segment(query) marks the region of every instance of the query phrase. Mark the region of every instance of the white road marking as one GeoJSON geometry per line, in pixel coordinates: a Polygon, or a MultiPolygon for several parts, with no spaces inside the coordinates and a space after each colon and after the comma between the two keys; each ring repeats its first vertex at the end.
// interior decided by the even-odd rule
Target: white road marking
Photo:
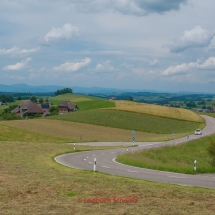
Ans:
{"type": "Polygon", "coordinates": [[[87,162],[90,164],[92,164],[92,162],[87,162]]]}
{"type": "Polygon", "coordinates": [[[105,168],[111,168],[106,166],[105,166],[101,166],[105,168]]]}
{"type": "Polygon", "coordinates": [[[135,173],[139,173],[136,171],[127,170],[127,171],[135,173]]]}
{"type": "Polygon", "coordinates": [[[85,161],[87,160],[85,159],[84,159],[85,161]]]}
{"type": "Polygon", "coordinates": [[[187,178],[187,177],[175,176],[168,176],[168,177],[181,178],[187,178]]]}

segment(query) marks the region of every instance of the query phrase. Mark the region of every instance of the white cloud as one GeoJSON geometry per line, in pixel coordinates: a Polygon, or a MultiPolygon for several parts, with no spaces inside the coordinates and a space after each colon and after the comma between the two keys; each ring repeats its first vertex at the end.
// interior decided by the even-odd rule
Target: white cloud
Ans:
{"type": "Polygon", "coordinates": [[[19,50],[19,48],[15,46],[10,49],[0,49],[0,54],[3,55],[14,54],[18,52],[19,50]]]}
{"type": "Polygon", "coordinates": [[[13,65],[9,65],[4,67],[3,70],[18,70],[22,69],[26,67],[28,62],[31,61],[31,58],[26,58],[28,59],[22,60],[22,61],[17,63],[13,65]]]}
{"type": "Polygon", "coordinates": [[[41,49],[39,48],[41,47],[38,47],[36,48],[31,49],[27,50],[29,49],[24,49],[20,50],[20,53],[23,54],[28,54],[36,52],[41,49]]]}
{"type": "Polygon", "coordinates": [[[10,49],[0,49],[0,55],[15,55],[26,54],[30,54],[38,51],[39,50],[41,49],[39,47],[31,49],[21,49],[18,47],[14,46],[10,49]]]}
{"type": "Polygon", "coordinates": [[[109,72],[114,70],[114,68],[111,64],[109,60],[107,61],[106,61],[102,63],[98,63],[96,66],[96,71],[109,72]]]}
{"type": "Polygon", "coordinates": [[[90,58],[86,58],[81,61],[75,62],[68,61],[70,62],[64,62],[66,63],[62,64],[59,66],[52,68],[56,71],[77,71],[86,66],[91,62],[91,59],[90,58]]]}
{"type": "Polygon", "coordinates": [[[200,26],[197,26],[192,29],[188,31],[184,31],[183,36],[179,39],[175,41],[174,42],[173,44],[169,45],[166,46],[171,49],[169,50],[174,53],[181,52],[187,49],[192,48],[205,47],[209,46],[209,45],[215,34],[204,29],[200,26]]]}
{"type": "Polygon", "coordinates": [[[198,61],[196,62],[191,62],[187,64],[185,63],[179,65],[171,66],[162,72],[162,75],[165,76],[172,76],[177,75],[186,74],[192,71],[194,70],[192,69],[198,70],[196,69],[205,70],[215,70],[215,57],[210,57],[202,63],[198,61]]]}
{"type": "Polygon", "coordinates": [[[51,40],[64,39],[72,39],[72,38],[80,35],[79,30],[76,26],[73,26],[69,23],[65,24],[64,24],[62,28],[54,28],[54,27],[46,34],[44,38],[46,42],[50,42],[51,40]]]}

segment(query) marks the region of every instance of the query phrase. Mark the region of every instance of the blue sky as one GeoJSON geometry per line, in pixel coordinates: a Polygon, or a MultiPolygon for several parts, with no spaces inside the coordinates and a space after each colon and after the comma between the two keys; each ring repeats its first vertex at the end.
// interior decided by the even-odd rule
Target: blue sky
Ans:
{"type": "Polygon", "coordinates": [[[0,0],[0,84],[13,84],[26,83],[33,86],[42,85],[51,85],[93,87],[91,86],[124,89],[146,89],[164,91],[198,91],[215,93],[215,28],[214,24],[215,16],[214,12],[215,4],[214,0],[118,0],[30,0],[0,0]]]}

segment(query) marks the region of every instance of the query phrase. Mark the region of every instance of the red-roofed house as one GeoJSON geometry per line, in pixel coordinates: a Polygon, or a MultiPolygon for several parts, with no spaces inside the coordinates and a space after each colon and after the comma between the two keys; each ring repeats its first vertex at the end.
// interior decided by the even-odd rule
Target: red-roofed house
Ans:
{"type": "Polygon", "coordinates": [[[77,105],[72,103],[69,101],[64,101],[58,105],[59,109],[59,112],[60,114],[67,113],[69,112],[78,110],[78,109],[77,105]]]}
{"type": "Polygon", "coordinates": [[[48,103],[37,104],[32,102],[33,101],[26,101],[26,102],[18,106],[18,107],[11,111],[12,113],[16,113],[16,114],[21,116],[21,117],[25,114],[27,114],[29,116],[34,116],[36,114],[41,114],[45,116],[49,115],[49,110],[51,105],[48,103]]]}

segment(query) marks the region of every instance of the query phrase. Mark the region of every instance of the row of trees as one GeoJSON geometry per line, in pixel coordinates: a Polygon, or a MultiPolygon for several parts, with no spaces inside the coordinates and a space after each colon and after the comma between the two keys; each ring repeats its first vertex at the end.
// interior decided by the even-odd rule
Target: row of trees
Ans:
{"type": "Polygon", "coordinates": [[[49,102],[48,98],[45,99],[41,98],[38,99],[36,96],[32,96],[30,99],[30,101],[35,102],[33,103],[38,103],[39,101],[40,104],[44,102],[49,102]]]}
{"type": "Polygon", "coordinates": [[[55,93],[56,97],[58,95],[60,95],[68,93],[73,93],[72,89],[70,88],[64,88],[60,90],[57,90],[55,93]]]}
{"type": "Polygon", "coordinates": [[[4,94],[0,95],[0,101],[4,103],[13,102],[14,100],[13,96],[9,94],[4,94]]]}

